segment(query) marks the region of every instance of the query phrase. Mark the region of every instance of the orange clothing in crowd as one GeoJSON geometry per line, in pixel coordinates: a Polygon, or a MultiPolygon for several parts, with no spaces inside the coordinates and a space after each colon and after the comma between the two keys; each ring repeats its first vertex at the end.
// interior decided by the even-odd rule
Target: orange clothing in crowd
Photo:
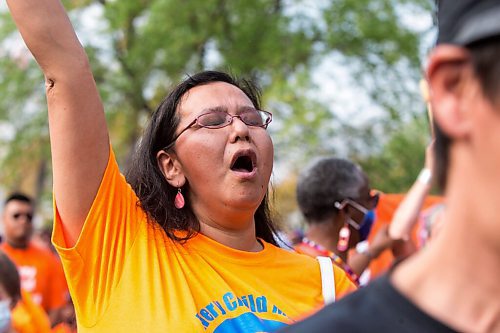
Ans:
{"type": "MultiPolygon", "coordinates": [[[[225,331],[230,327],[239,327],[244,331],[266,331],[284,326],[318,309],[324,304],[319,263],[314,258],[296,254],[272,245],[262,240],[263,250],[257,253],[237,250],[223,245],[201,234],[183,243],[172,241],[158,225],[148,220],[145,212],[137,204],[138,198],[119,171],[112,151],[103,179],[87,217],[77,244],[69,247],[65,242],[62,223],[56,206],[53,242],[60,255],[68,277],[68,283],[75,308],[79,332],[206,332],[225,331]]],[[[334,265],[336,293],[338,297],[354,287],[343,271],[334,265]]]]}
{"type": "MultiPolygon", "coordinates": [[[[376,220],[370,233],[368,240],[369,242],[376,234],[380,227],[391,223],[393,215],[406,194],[392,194],[380,193],[379,201],[376,210],[376,220]]],[[[394,260],[394,257],[390,251],[383,251],[379,257],[371,261],[370,266],[369,265],[371,279],[372,279],[384,273],[392,264],[394,260]]],[[[430,195],[425,198],[422,210],[423,210],[435,204],[443,201],[443,196],[432,196],[430,195]]],[[[417,245],[417,232],[415,227],[412,234],[412,241],[417,245]]]]}
{"type": "Polygon", "coordinates": [[[30,243],[27,248],[22,249],[12,247],[4,241],[0,247],[15,264],[17,266],[21,280],[21,285],[22,289],[29,293],[34,302],[40,305],[48,312],[54,309],[58,309],[66,303],[68,292],[66,282],[60,261],[54,254],[47,250],[39,248],[30,243]]]}
{"type": "Polygon", "coordinates": [[[32,300],[28,292],[22,291],[22,298],[18,302],[12,313],[12,325],[15,332],[20,333],[47,333],[51,332],[50,322],[48,317],[43,308],[32,300]]]}

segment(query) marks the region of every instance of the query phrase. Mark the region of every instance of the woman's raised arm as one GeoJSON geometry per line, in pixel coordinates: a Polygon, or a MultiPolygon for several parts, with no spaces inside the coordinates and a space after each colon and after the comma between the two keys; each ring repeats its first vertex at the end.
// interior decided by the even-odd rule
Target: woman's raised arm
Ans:
{"type": "Polygon", "coordinates": [[[45,76],[48,108],[54,184],[54,193],[59,213],[63,222],[65,238],[68,246],[74,245],[80,233],[84,221],[96,194],[105,169],[109,155],[109,139],[102,104],[92,74],[87,56],[76,35],[63,6],[59,0],[6,0],[11,14],[25,42],[41,68],[45,76]]]}

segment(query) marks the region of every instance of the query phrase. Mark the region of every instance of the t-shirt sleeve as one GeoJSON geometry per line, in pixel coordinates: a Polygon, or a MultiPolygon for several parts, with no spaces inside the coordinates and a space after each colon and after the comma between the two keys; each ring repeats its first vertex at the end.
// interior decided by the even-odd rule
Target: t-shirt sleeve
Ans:
{"type": "Polygon", "coordinates": [[[338,265],[333,264],[334,272],[335,283],[336,299],[337,300],[350,293],[358,289],[357,288],[357,287],[348,277],[346,272],[337,266],[338,265]]]}
{"type": "Polygon", "coordinates": [[[87,327],[94,324],[107,308],[110,296],[120,279],[128,252],[132,246],[140,226],[138,221],[144,221],[145,213],[138,207],[138,198],[119,170],[112,149],[110,149],[110,155],[106,169],[96,196],[84,223],[81,233],[74,247],[66,246],[63,233],[63,224],[57,210],[57,204],[54,198],[54,228],[52,240],[61,258],[68,284],[80,322],[87,327]]]}

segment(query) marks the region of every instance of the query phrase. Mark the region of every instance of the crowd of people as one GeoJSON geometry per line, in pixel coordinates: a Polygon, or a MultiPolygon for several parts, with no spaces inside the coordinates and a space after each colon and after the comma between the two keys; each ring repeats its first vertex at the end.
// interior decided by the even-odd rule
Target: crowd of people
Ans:
{"type": "Polygon", "coordinates": [[[53,170],[54,210],[52,244],[46,243],[47,237],[33,238],[34,201],[23,193],[13,193],[6,198],[2,213],[3,237],[0,246],[0,333],[10,332],[294,332],[500,332],[500,288],[496,280],[500,266],[500,226],[496,221],[496,180],[500,159],[494,152],[500,137],[500,111],[496,92],[500,87],[499,37],[500,0],[440,0],[437,7],[438,40],[428,62],[426,76],[429,86],[435,137],[427,149],[425,166],[388,223],[381,225],[376,214],[385,197],[370,187],[369,176],[354,162],[336,157],[319,157],[301,172],[297,186],[297,202],[307,224],[303,234],[288,246],[281,246],[269,206],[269,182],[273,166],[274,148],[268,130],[273,114],[262,110],[258,87],[250,81],[237,79],[221,71],[205,71],[191,75],[174,87],[152,114],[128,171],[120,173],[109,137],[102,104],[87,57],[60,0],[7,0],[8,8],[26,44],[45,75],[53,170]],[[369,275],[371,264],[387,251],[396,259],[385,264],[386,272],[376,279],[369,275]],[[429,211],[421,213],[434,180],[443,192],[443,200],[429,211]]]}

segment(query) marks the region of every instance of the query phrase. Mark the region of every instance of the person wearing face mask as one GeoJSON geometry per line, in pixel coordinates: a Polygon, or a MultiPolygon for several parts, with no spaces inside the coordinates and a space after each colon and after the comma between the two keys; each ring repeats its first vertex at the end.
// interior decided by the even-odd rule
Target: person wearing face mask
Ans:
{"type": "Polygon", "coordinates": [[[0,333],[47,333],[51,332],[49,319],[41,307],[32,301],[28,293],[24,292],[21,288],[20,277],[15,265],[6,254],[0,251],[0,333]]]}
{"type": "Polygon", "coordinates": [[[294,247],[297,252],[313,256],[329,256],[340,267],[345,270],[353,281],[359,285],[361,273],[368,267],[371,260],[378,257],[382,251],[390,247],[392,242],[387,233],[387,228],[381,228],[369,245],[366,241],[369,235],[375,219],[375,210],[378,199],[378,194],[372,195],[367,176],[359,166],[346,159],[334,158],[322,158],[315,161],[300,174],[296,190],[298,205],[305,218],[308,227],[304,238],[294,247]],[[357,251],[350,251],[357,247],[357,251]]]}

